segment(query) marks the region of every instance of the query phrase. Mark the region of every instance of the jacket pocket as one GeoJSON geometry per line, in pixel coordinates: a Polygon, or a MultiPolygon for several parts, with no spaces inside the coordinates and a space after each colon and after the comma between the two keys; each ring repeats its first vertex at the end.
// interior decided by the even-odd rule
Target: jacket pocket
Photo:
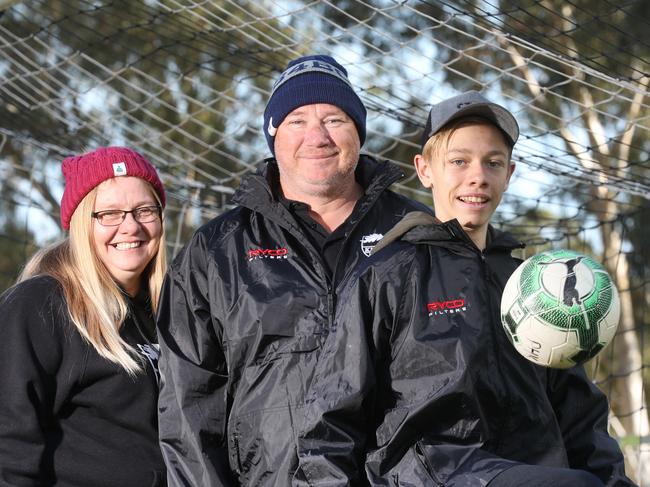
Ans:
{"type": "Polygon", "coordinates": [[[285,336],[272,335],[265,335],[262,339],[262,343],[257,347],[258,351],[251,365],[259,366],[288,357],[294,354],[307,353],[318,350],[322,346],[323,338],[319,336],[311,335],[285,336]]]}

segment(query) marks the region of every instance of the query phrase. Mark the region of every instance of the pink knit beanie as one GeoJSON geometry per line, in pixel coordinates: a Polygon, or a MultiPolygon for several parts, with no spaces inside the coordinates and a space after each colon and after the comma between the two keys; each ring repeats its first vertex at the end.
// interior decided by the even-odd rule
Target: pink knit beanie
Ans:
{"type": "Polygon", "coordinates": [[[164,208],[166,199],[164,188],[154,166],[138,152],[124,147],[100,147],[94,151],[78,156],[71,156],[62,161],[62,170],[65,180],[65,188],[61,203],[61,223],[65,231],[69,229],[71,217],[79,204],[91,190],[106,180],[116,177],[125,176],[132,176],[141,178],[150,183],[156,192],[164,208]]]}

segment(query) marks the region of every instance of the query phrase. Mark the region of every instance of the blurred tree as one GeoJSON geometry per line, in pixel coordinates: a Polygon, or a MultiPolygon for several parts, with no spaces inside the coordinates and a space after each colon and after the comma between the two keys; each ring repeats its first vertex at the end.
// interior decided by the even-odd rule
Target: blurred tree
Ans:
{"type": "MultiPolygon", "coordinates": [[[[249,141],[260,136],[245,127],[234,135],[228,133],[233,117],[246,121],[246,107],[238,102],[238,97],[254,97],[269,87],[270,77],[285,65],[287,54],[282,48],[273,53],[259,48],[262,43],[282,35],[282,26],[274,19],[255,22],[262,14],[252,5],[247,9],[232,8],[231,2],[217,1],[181,8],[173,2],[134,2],[127,0],[100,2],[85,0],[34,0],[20,3],[5,11],[0,21],[21,47],[17,49],[7,42],[0,64],[3,81],[0,93],[0,130],[5,129],[11,140],[0,151],[0,159],[11,160],[12,178],[0,181],[0,190],[26,191],[21,182],[33,177],[31,170],[35,161],[29,156],[34,146],[45,149],[40,160],[57,163],[66,155],[117,142],[133,146],[149,155],[165,174],[164,181],[172,197],[166,215],[172,240],[182,243],[202,220],[215,214],[197,214],[195,202],[199,193],[202,207],[218,211],[239,182],[239,176],[260,160],[249,141]]],[[[59,216],[55,195],[60,190],[61,180],[49,174],[36,189],[40,199],[53,206],[48,212],[55,222],[59,216]]],[[[259,108],[250,117],[259,116],[259,108]]]]}
{"type": "MultiPolygon", "coordinates": [[[[347,49],[372,68],[364,74],[362,97],[372,113],[386,116],[372,121],[387,137],[370,137],[365,149],[410,165],[432,93],[439,99],[448,91],[485,90],[526,107],[516,113],[526,136],[544,143],[546,175],[558,175],[556,187],[544,197],[554,202],[569,202],[575,213],[557,218],[540,210],[537,200],[514,202],[512,212],[520,216],[506,221],[538,250],[549,242],[587,249],[579,229],[591,226],[599,238],[590,245],[614,276],[622,294],[624,315],[607,370],[611,375],[611,401],[624,429],[649,436],[647,410],[643,397],[640,327],[648,327],[650,261],[647,254],[648,198],[639,191],[616,192],[612,182],[648,184],[650,141],[640,129],[647,119],[649,2],[641,0],[620,3],[591,0],[549,0],[410,2],[341,0],[337,2],[195,2],[161,1],[33,0],[15,5],[1,17],[0,22],[26,49],[33,38],[53,47],[53,52],[34,51],[14,55],[0,58],[0,133],[10,134],[11,141],[1,146],[0,159],[11,161],[11,177],[0,178],[0,190],[26,191],[25,181],[37,181],[49,164],[67,153],[122,139],[153,156],[164,170],[171,197],[168,228],[174,229],[176,242],[183,243],[194,226],[212,210],[221,209],[243,173],[259,159],[260,134],[253,132],[246,120],[259,115],[269,83],[289,58],[308,50],[313,45],[347,49]],[[88,95],[97,85],[99,106],[88,104],[88,95]],[[404,77],[413,72],[419,77],[406,90],[404,77]],[[40,156],[25,149],[31,144],[46,152],[40,156]],[[279,3],[295,8],[289,16],[279,3]],[[248,100],[259,105],[251,112],[248,100]],[[109,94],[120,93],[116,103],[109,94]]],[[[56,187],[61,182],[50,177],[33,187],[41,195],[36,201],[56,220],[56,187]]],[[[533,151],[519,155],[518,163],[533,165],[539,160],[533,151]]],[[[412,177],[406,185],[420,189],[418,178],[412,177]]],[[[13,53],[11,41],[2,50],[13,53]]]]}
{"type": "Polygon", "coordinates": [[[21,225],[12,219],[9,219],[0,226],[0,293],[14,284],[26,261],[38,248],[34,243],[34,235],[23,225],[21,225]]]}

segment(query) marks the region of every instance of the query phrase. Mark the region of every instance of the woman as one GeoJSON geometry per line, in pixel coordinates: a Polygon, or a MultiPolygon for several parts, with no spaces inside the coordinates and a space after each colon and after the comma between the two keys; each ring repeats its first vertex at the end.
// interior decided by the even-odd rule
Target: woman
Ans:
{"type": "Polygon", "coordinates": [[[165,243],[162,216],[165,200],[164,189],[154,167],[141,154],[126,148],[108,146],[80,156],[66,158],[61,165],[66,185],[61,204],[61,222],[70,237],[38,253],[27,265],[19,282],[0,297],[0,419],[0,485],[42,485],[134,487],[165,485],[164,465],[157,441],[156,403],[158,390],[157,347],[153,316],[166,267],[165,243]]]}

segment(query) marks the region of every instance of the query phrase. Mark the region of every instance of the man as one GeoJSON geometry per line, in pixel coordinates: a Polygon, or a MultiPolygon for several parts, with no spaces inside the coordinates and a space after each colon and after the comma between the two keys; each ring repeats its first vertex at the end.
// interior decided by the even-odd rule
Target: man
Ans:
{"type": "MultiPolygon", "coordinates": [[[[323,344],[330,330],[341,284],[357,264],[368,256],[373,242],[411,210],[422,207],[387,189],[403,175],[393,164],[358,154],[366,136],[366,109],[350,85],[346,70],[328,55],[305,56],[290,63],[275,84],[264,114],[264,132],[273,156],[262,171],[245,179],[233,199],[237,207],[199,229],[171,266],[162,293],[158,319],[162,377],[159,410],[161,445],[168,468],[168,484],[201,486],[242,485],[286,486],[328,481],[316,469],[300,468],[299,457],[307,455],[302,438],[305,408],[323,344]]],[[[326,393],[337,395],[336,387],[326,393]]]]}
{"type": "Polygon", "coordinates": [[[537,365],[520,356],[506,337],[500,321],[499,306],[505,282],[521,261],[512,257],[510,251],[523,246],[508,234],[495,230],[489,223],[513,174],[512,151],[519,134],[518,124],[510,112],[473,91],[443,101],[432,108],[423,137],[423,150],[413,161],[423,186],[431,188],[435,215],[412,213],[384,236],[371,259],[357,269],[351,279],[346,301],[337,308],[335,325],[324,346],[317,380],[311,385],[315,401],[308,406],[314,420],[309,429],[335,439],[310,452],[310,458],[318,459],[322,471],[351,472],[350,461],[339,454],[354,438],[357,445],[367,438],[366,472],[371,485],[530,487],[585,487],[634,485],[624,474],[623,457],[617,444],[607,433],[608,404],[604,395],[590,382],[581,366],[566,370],[552,370],[537,365]],[[361,344],[354,357],[331,357],[328,352],[354,339],[361,344]],[[330,400],[325,393],[336,384],[347,384],[344,392],[330,400]]]}

